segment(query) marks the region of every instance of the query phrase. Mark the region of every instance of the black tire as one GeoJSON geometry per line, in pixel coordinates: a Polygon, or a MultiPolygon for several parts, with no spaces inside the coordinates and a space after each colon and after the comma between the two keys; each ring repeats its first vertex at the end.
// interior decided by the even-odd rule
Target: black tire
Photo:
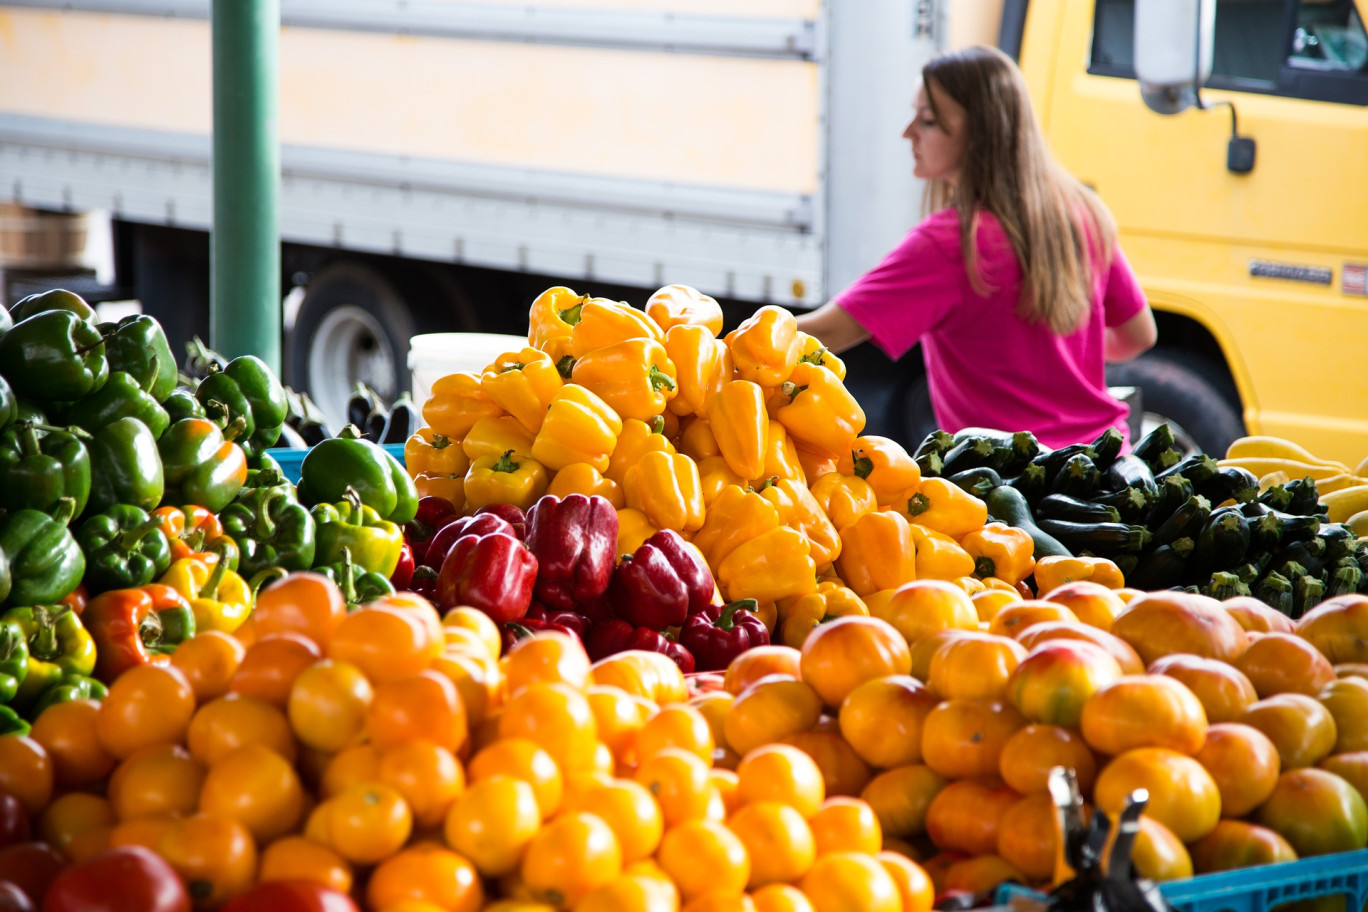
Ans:
{"type": "Polygon", "coordinates": [[[1164,420],[1174,426],[1175,436],[1191,450],[1222,456],[1231,442],[1245,433],[1239,399],[1227,371],[1201,356],[1173,351],[1159,350],[1148,352],[1132,361],[1108,366],[1108,380],[1111,386],[1134,386],[1140,388],[1143,413],[1142,428],[1145,432],[1164,420]]]}

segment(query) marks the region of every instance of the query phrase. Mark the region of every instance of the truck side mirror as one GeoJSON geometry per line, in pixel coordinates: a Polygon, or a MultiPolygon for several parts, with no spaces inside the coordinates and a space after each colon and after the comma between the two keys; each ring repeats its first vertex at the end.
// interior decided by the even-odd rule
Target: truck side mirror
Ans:
{"type": "Polygon", "coordinates": [[[1134,58],[1135,70],[1145,104],[1157,113],[1174,114],[1200,103],[1198,93],[1200,86],[1211,75],[1214,43],[1215,3],[1211,0],[1146,0],[1135,3],[1134,36],[1134,58]]]}

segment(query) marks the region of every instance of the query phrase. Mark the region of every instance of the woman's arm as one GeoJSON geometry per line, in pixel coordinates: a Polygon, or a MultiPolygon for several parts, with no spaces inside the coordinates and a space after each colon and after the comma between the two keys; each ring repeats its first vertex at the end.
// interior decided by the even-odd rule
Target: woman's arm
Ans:
{"type": "Polygon", "coordinates": [[[799,330],[817,338],[827,349],[834,353],[839,353],[869,339],[869,332],[853,317],[832,300],[815,310],[798,316],[797,321],[799,330]]]}
{"type": "Polygon", "coordinates": [[[1105,357],[1108,362],[1120,362],[1130,360],[1154,346],[1157,340],[1157,329],[1152,310],[1146,305],[1141,311],[1125,322],[1115,327],[1108,327],[1105,332],[1105,357]]]}

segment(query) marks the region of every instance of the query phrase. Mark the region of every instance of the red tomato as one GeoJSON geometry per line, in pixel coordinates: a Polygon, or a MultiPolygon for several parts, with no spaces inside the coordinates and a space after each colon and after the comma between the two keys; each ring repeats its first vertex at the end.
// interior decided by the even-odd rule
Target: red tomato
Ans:
{"type": "Polygon", "coordinates": [[[311,881],[297,880],[282,880],[261,883],[230,901],[220,912],[308,912],[358,912],[357,906],[349,896],[336,890],[311,881]]]}
{"type": "Polygon", "coordinates": [[[32,837],[30,820],[25,806],[17,796],[7,791],[0,791],[0,847],[30,841],[32,837]]]}
{"type": "Polygon", "coordinates": [[[44,842],[22,842],[0,849],[0,881],[8,881],[20,888],[32,901],[35,907],[40,904],[50,885],[67,862],[57,849],[44,842]]]}
{"type": "Polygon", "coordinates": [[[142,846],[128,845],[111,849],[63,871],[52,884],[42,906],[43,912],[113,912],[124,909],[138,909],[144,912],[190,912],[190,900],[186,889],[172,867],[156,853],[142,846]]]}

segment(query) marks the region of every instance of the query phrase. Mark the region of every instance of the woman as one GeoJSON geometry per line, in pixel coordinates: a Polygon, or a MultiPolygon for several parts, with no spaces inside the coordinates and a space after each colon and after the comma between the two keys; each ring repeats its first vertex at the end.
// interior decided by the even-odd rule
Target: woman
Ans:
{"type": "Polygon", "coordinates": [[[1036,122],[1023,76],[1012,60],[996,49],[979,46],[937,56],[925,66],[912,120],[902,135],[911,141],[916,176],[926,180],[930,214],[876,267],[815,312],[798,317],[799,326],[836,352],[870,339],[895,360],[921,342],[937,424],[949,431],[974,426],[1033,432],[1050,447],[1091,440],[1110,426],[1126,432],[1127,407],[1107,394],[1105,362],[1129,360],[1155,344],[1155,321],[1135,276],[1115,241],[1116,225],[1103,203],[1053,161],[1036,122]]]}

